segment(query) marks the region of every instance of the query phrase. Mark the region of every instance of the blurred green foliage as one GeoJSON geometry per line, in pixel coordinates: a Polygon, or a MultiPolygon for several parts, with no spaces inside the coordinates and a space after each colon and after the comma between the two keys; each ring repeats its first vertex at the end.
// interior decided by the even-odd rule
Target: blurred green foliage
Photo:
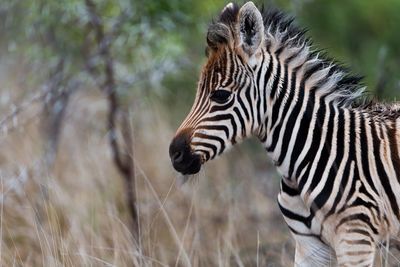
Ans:
{"type": "MultiPolygon", "coordinates": [[[[200,70],[205,60],[204,51],[207,26],[211,19],[217,17],[220,10],[226,5],[227,1],[206,0],[202,1],[179,0],[135,1],[123,0],[96,0],[97,13],[104,24],[104,32],[110,35],[112,54],[115,64],[118,88],[121,101],[128,105],[137,98],[160,102],[170,107],[175,122],[179,123],[192,103],[200,70]]],[[[298,26],[307,28],[317,48],[327,48],[328,55],[350,65],[353,71],[366,77],[365,82],[370,92],[375,93],[375,88],[379,87],[378,97],[391,100],[400,94],[400,36],[397,31],[400,24],[400,1],[396,0],[367,1],[363,0],[342,1],[292,0],[254,1],[260,5],[275,6],[295,16],[298,26]]],[[[25,56],[28,60],[28,64],[39,66],[40,72],[30,81],[35,85],[45,81],[62,56],[65,61],[69,75],[85,83],[92,83],[90,76],[85,70],[85,53],[91,53],[91,64],[97,64],[96,51],[83,51],[82,46],[92,47],[95,37],[88,29],[89,19],[84,0],[59,1],[45,0],[2,0],[0,8],[0,49],[2,57],[25,56]]]]}
{"type": "Polygon", "coordinates": [[[318,45],[320,43],[322,48],[327,48],[330,54],[337,59],[349,65],[354,72],[365,76],[365,83],[368,87],[368,91],[374,93],[378,86],[380,91],[375,93],[380,100],[385,99],[391,100],[400,94],[400,37],[397,33],[400,25],[400,1],[394,0],[375,1],[355,0],[350,1],[310,1],[303,5],[299,17],[301,24],[309,28],[311,35],[318,45]]]}

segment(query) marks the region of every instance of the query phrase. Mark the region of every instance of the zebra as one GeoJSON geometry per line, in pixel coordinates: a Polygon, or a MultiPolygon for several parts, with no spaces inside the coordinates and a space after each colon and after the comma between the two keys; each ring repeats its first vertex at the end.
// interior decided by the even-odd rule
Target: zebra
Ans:
{"type": "Polygon", "coordinates": [[[215,158],[246,137],[253,136],[258,138],[275,164],[281,177],[278,205],[296,242],[294,266],[373,266],[377,245],[399,235],[400,225],[400,156],[399,152],[400,136],[400,104],[363,103],[364,95],[360,77],[353,75],[344,67],[313,48],[304,31],[293,25],[293,19],[274,9],[260,10],[250,1],[240,7],[230,2],[222,11],[218,20],[209,26],[207,34],[207,44],[208,58],[202,70],[194,103],[189,113],[177,131],[169,147],[169,153],[174,169],[185,175],[197,174],[204,163],[215,158]]]}

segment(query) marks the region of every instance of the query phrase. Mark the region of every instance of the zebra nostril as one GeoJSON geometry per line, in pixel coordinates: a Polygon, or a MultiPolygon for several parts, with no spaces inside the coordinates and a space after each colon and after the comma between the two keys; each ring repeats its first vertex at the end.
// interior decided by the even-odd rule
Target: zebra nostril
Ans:
{"type": "Polygon", "coordinates": [[[172,158],[175,163],[181,163],[183,160],[183,155],[184,153],[180,151],[178,151],[174,153],[172,158]]]}

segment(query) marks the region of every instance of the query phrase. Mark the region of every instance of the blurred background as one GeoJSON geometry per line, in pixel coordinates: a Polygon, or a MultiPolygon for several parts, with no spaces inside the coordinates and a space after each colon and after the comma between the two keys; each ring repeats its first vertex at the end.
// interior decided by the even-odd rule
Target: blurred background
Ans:
{"type": "MultiPolygon", "coordinates": [[[[207,164],[200,174],[185,182],[172,168],[168,154],[168,146],[177,128],[188,113],[193,102],[200,70],[205,61],[205,38],[208,25],[228,2],[213,0],[194,1],[184,0],[131,1],[127,0],[0,0],[0,265],[9,266],[276,266],[293,265],[294,243],[280,214],[276,201],[279,190],[279,176],[257,140],[249,139],[221,157],[207,164]]],[[[400,0],[365,1],[270,0],[256,4],[277,7],[296,17],[296,24],[308,29],[316,47],[327,49],[328,55],[350,66],[353,72],[365,76],[364,82],[370,95],[386,102],[394,101],[400,94],[400,0]]],[[[379,261],[396,266],[399,262],[390,249],[379,254],[379,261]]]]}

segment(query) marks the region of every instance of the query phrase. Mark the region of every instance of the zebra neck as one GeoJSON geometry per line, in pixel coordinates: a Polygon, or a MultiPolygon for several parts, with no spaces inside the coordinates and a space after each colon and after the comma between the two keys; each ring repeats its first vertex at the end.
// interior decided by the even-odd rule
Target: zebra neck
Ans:
{"type": "Polygon", "coordinates": [[[307,72],[309,62],[305,61],[302,65],[295,67],[288,62],[288,59],[280,58],[285,56],[278,54],[270,55],[270,61],[267,63],[271,69],[270,73],[265,74],[265,83],[264,93],[267,106],[264,117],[263,134],[261,140],[269,153],[282,176],[297,180],[301,174],[301,169],[303,169],[308,162],[316,157],[317,151],[313,148],[318,148],[323,139],[328,137],[326,131],[331,130],[333,121],[339,109],[344,110],[327,94],[322,94],[335,85],[335,80],[327,77],[329,70],[318,70],[314,72],[307,72]]]}
{"type": "Polygon", "coordinates": [[[316,151],[325,140],[323,140],[329,131],[333,129],[333,119],[336,123],[344,123],[344,119],[337,114],[346,111],[351,112],[350,103],[359,96],[362,91],[357,89],[357,78],[352,77],[348,78],[341,68],[333,63],[321,58],[316,53],[310,52],[310,47],[306,45],[286,48],[278,44],[267,47],[261,59],[261,63],[256,69],[256,82],[263,104],[258,106],[263,119],[259,128],[258,136],[271,156],[279,171],[284,177],[298,179],[301,173],[299,168],[317,156],[316,151]]]}
{"type": "Polygon", "coordinates": [[[345,121],[344,116],[351,116],[352,111],[348,109],[340,107],[331,102],[327,101],[323,98],[318,98],[313,94],[308,94],[307,98],[298,102],[282,115],[282,119],[270,128],[268,130],[268,136],[264,143],[266,149],[271,156],[275,165],[282,176],[298,183],[305,183],[307,177],[312,175],[310,172],[315,161],[321,161],[318,165],[325,166],[332,151],[343,151],[344,146],[343,142],[333,142],[334,139],[345,138],[343,130],[345,121]],[[305,101],[308,104],[300,104],[305,101]]]}

